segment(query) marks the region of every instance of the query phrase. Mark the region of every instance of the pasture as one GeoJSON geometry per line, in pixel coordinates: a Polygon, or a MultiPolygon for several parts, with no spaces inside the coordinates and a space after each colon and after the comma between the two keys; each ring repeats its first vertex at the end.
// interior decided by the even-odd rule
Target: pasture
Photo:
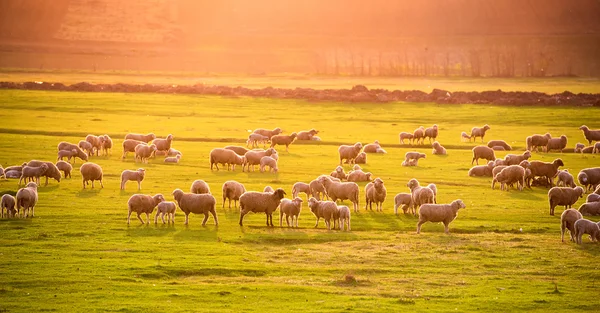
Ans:
{"type": "MultiPolygon", "coordinates": [[[[599,246],[585,238],[583,245],[560,241],[560,206],[553,217],[548,214],[547,188],[519,191],[490,190],[491,178],[468,177],[474,143],[460,142],[460,132],[488,123],[491,127],[484,140],[505,139],[521,154],[527,135],[549,132],[554,136],[568,135],[568,149],[584,140],[580,124],[600,129],[598,108],[557,107],[553,108],[405,103],[378,104],[310,103],[305,101],[154,94],[111,94],[0,90],[0,164],[5,167],[34,159],[55,161],[59,141],[79,142],[87,134],[110,134],[115,144],[111,155],[89,158],[105,170],[104,188],[82,189],[78,159],[72,177],[40,187],[35,219],[0,219],[0,310],[8,312],[25,311],[154,311],[269,312],[478,311],[597,311],[599,246]],[[264,215],[248,214],[242,227],[238,226],[239,211],[222,207],[221,186],[225,180],[238,180],[249,190],[261,190],[267,185],[284,188],[290,197],[292,184],[298,181],[308,182],[321,174],[328,174],[338,165],[337,150],[338,144],[368,143],[378,139],[388,154],[369,155],[364,169],[383,179],[388,192],[383,214],[364,210],[364,183],[360,183],[360,212],[352,215],[352,232],[327,231],[322,221],[316,229],[305,196],[298,230],[278,226],[278,210],[274,217],[275,228],[266,227],[264,215]],[[182,212],[176,212],[175,225],[142,225],[135,219],[127,226],[127,199],[137,191],[134,181],[127,184],[125,192],[118,189],[121,170],[146,168],[142,194],[162,193],[169,201],[174,188],[188,190],[193,179],[207,180],[217,201],[218,228],[210,218],[205,228],[200,225],[203,216],[192,216],[186,228],[182,212]],[[281,127],[285,133],[316,128],[323,142],[293,143],[288,154],[280,147],[279,173],[210,171],[208,161],[209,150],[231,144],[243,145],[249,129],[281,127]],[[460,197],[467,206],[450,226],[450,235],[444,234],[442,224],[425,223],[419,236],[415,234],[417,217],[393,214],[393,196],[407,191],[406,182],[412,178],[439,186],[438,203],[448,203],[460,197]],[[134,163],[133,155],[122,161],[121,140],[127,132],[155,132],[159,137],[174,134],[173,147],[184,153],[179,165],[167,165],[157,158],[146,164],[134,163]],[[431,156],[431,146],[405,147],[398,145],[398,133],[433,124],[440,126],[438,141],[448,148],[448,156],[431,156]],[[418,167],[400,167],[405,152],[413,150],[428,154],[418,167]]],[[[533,159],[550,162],[559,156],[574,176],[582,168],[600,166],[598,155],[566,153],[533,153],[533,159]]],[[[17,191],[17,180],[0,180],[0,192],[17,191]]],[[[496,152],[498,158],[510,152],[496,152]]]]}

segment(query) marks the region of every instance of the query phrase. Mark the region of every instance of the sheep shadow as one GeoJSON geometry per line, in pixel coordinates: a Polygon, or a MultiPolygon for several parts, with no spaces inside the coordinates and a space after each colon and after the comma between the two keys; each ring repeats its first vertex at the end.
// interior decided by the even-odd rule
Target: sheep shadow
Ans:
{"type": "MultiPolygon", "coordinates": [[[[161,224],[156,224],[152,221],[148,224],[142,224],[136,219],[136,225],[127,225],[128,226],[126,230],[127,236],[136,237],[161,237],[173,234],[178,230],[173,224],[170,225],[162,224],[162,221],[158,222],[161,224]]],[[[133,219],[131,223],[133,224],[133,219]]]]}
{"type": "Polygon", "coordinates": [[[42,193],[51,192],[56,190],[59,189],[60,186],[58,185],[54,185],[50,186],[43,186],[38,188],[38,193],[42,193]]]}
{"type": "Polygon", "coordinates": [[[203,226],[199,223],[195,224],[189,225],[184,225],[182,229],[178,232],[173,235],[173,239],[177,241],[220,241],[220,237],[218,235],[218,227],[213,224],[208,224],[208,222],[206,226],[203,226]]]}
{"type": "Polygon", "coordinates": [[[82,189],[78,192],[77,192],[76,196],[80,198],[89,198],[97,196],[101,191],[101,188],[96,189],[92,189],[86,188],[88,189],[82,189]]]}

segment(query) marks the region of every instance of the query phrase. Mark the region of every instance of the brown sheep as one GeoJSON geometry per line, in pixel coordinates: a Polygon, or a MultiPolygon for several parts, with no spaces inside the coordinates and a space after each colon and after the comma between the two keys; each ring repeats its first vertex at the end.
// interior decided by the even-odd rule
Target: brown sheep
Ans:
{"type": "Polygon", "coordinates": [[[566,209],[561,215],[561,242],[564,242],[564,236],[565,230],[569,230],[571,241],[575,241],[574,223],[578,220],[583,218],[582,214],[578,211],[574,209],[566,209]]]}
{"type": "Polygon", "coordinates": [[[365,196],[366,200],[365,209],[366,210],[368,205],[372,212],[372,203],[376,204],[376,212],[382,212],[382,205],[385,200],[387,193],[386,188],[382,179],[377,178],[372,182],[368,183],[365,187],[365,196]]]}
{"type": "Polygon", "coordinates": [[[98,165],[92,162],[83,164],[80,168],[80,172],[82,176],[83,184],[83,189],[85,189],[89,181],[91,181],[92,188],[94,188],[94,181],[99,179],[102,189],[103,187],[103,173],[102,168],[98,165]]]}
{"type": "Polygon", "coordinates": [[[425,133],[425,128],[422,126],[421,126],[413,131],[413,143],[419,144],[423,144],[424,143],[425,133]]]}
{"type": "Polygon", "coordinates": [[[438,135],[438,127],[435,123],[433,126],[425,129],[424,132],[424,138],[429,138],[430,143],[433,141],[435,141],[438,135]]]}
{"type": "Polygon", "coordinates": [[[458,210],[466,207],[463,201],[458,199],[449,204],[422,204],[419,209],[419,220],[417,226],[417,234],[419,234],[421,229],[422,224],[429,221],[434,223],[441,222],[444,224],[446,234],[450,233],[449,232],[449,225],[457,216],[458,210]]]}
{"type": "Polygon", "coordinates": [[[491,129],[489,125],[486,124],[482,127],[474,127],[472,128],[470,137],[475,141],[477,137],[481,137],[482,141],[482,143],[486,132],[490,129],[491,129]]]}
{"type": "Polygon", "coordinates": [[[551,163],[539,161],[531,161],[529,169],[531,170],[531,176],[534,177],[538,176],[542,177],[546,177],[550,184],[550,186],[554,186],[553,179],[557,175],[559,166],[564,166],[562,159],[558,158],[551,163]]]}
{"type": "Polygon", "coordinates": [[[245,171],[246,166],[249,172],[250,170],[250,166],[252,166],[253,173],[255,169],[255,165],[260,165],[260,160],[265,156],[270,156],[276,152],[275,148],[270,148],[266,150],[251,150],[246,153],[244,157],[245,158],[243,166],[243,171],[245,171]]]}
{"type": "Polygon", "coordinates": [[[481,146],[477,146],[472,149],[473,154],[472,165],[474,161],[478,166],[478,159],[485,159],[489,161],[493,161],[496,160],[494,150],[486,146],[480,145],[481,146]]]}
{"type": "Polygon", "coordinates": [[[180,209],[185,215],[185,220],[184,225],[188,225],[189,221],[189,214],[192,213],[205,215],[201,226],[205,226],[210,214],[212,215],[215,222],[215,226],[218,226],[218,219],[216,213],[216,199],[210,194],[199,194],[185,193],[180,189],[175,189],[172,194],[180,209]]]}
{"type": "Polygon", "coordinates": [[[93,148],[93,152],[95,152],[96,156],[98,156],[104,142],[105,138],[102,136],[97,136],[89,134],[89,135],[86,136],[85,140],[91,144],[93,148]]]}
{"type": "Polygon", "coordinates": [[[341,166],[344,159],[348,160],[349,163],[354,163],[354,160],[358,155],[361,151],[362,147],[362,143],[358,142],[351,146],[349,145],[343,145],[339,146],[338,150],[340,162],[339,166],[340,165],[341,166]]]}
{"type": "Polygon", "coordinates": [[[567,137],[564,135],[560,136],[562,137],[556,138],[552,138],[548,140],[546,147],[546,152],[550,152],[552,150],[557,150],[562,152],[566,147],[567,145],[567,137]]]}
{"type": "Polygon", "coordinates": [[[126,139],[123,143],[122,145],[123,147],[123,152],[122,159],[125,159],[128,153],[130,152],[135,153],[135,149],[138,145],[143,144],[141,145],[146,145],[146,143],[142,141],[134,140],[130,139],[126,139]]]}
{"type": "Polygon", "coordinates": [[[526,142],[527,150],[531,151],[535,148],[537,152],[537,147],[541,147],[544,152],[548,142],[548,140],[552,138],[550,134],[548,133],[547,133],[543,135],[535,134],[526,138],[526,142]]]}
{"type": "Polygon", "coordinates": [[[503,140],[492,140],[487,143],[487,146],[491,148],[496,147],[500,147],[504,148],[505,151],[511,151],[512,149],[512,147],[507,143],[503,140]]]}
{"type": "Polygon", "coordinates": [[[578,199],[583,197],[584,191],[582,187],[578,186],[574,188],[564,187],[554,187],[549,190],[548,195],[549,202],[550,208],[550,215],[554,215],[554,210],[556,206],[560,205],[564,205],[566,210],[572,206],[572,205],[576,203],[578,199]]]}
{"type": "Polygon", "coordinates": [[[316,221],[315,228],[318,227],[318,223],[321,217],[324,219],[328,230],[331,230],[331,222],[333,219],[333,228],[336,229],[336,222],[339,222],[339,211],[338,207],[335,202],[331,201],[320,201],[312,197],[308,201],[308,205],[311,211],[317,219],[316,221]]]}
{"type": "Polygon", "coordinates": [[[592,141],[600,141],[600,130],[590,130],[587,126],[583,125],[578,129],[583,130],[584,136],[590,145],[591,145],[592,141]]]}
{"type": "Polygon", "coordinates": [[[266,214],[266,225],[273,227],[272,216],[274,211],[275,211],[286,194],[284,190],[279,188],[273,192],[253,192],[255,191],[246,192],[241,196],[239,201],[240,205],[240,214],[239,225],[243,227],[243,217],[250,212],[258,213],[263,212],[266,214]]]}
{"type": "Polygon", "coordinates": [[[583,218],[578,220],[574,224],[575,239],[577,244],[582,244],[582,238],[583,234],[589,234],[591,240],[596,242],[600,240],[600,226],[596,223],[592,221],[583,218]]]}
{"type": "Polygon", "coordinates": [[[595,188],[600,185],[600,167],[596,167],[594,168],[589,168],[583,169],[579,172],[578,177],[577,177],[580,184],[584,186],[586,191],[591,190],[595,188]]]}
{"type": "Polygon", "coordinates": [[[290,152],[288,150],[289,145],[293,143],[297,136],[295,132],[289,135],[275,135],[271,137],[271,143],[270,147],[273,148],[277,145],[285,145],[286,147],[286,152],[290,152]]]}
{"type": "Polygon", "coordinates": [[[319,176],[318,181],[323,185],[327,195],[331,200],[335,202],[338,200],[350,200],[353,204],[355,212],[358,212],[359,204],[359,188],[357,183],[351,182],[338,182],[333,180],[327,176],[319,176]]]}
{"type": "Polygon", "coordinates": [[[236,181],[229,180],[225,182],[222,187],[223,201],[223,207],[224,209],[225,200],[228,199],[229,203],[229,208],[231,208],[231,200],[235,201],[234,202],[234,207],[237,207],[237,201],[239,201],[240,196],[246,192],[244,185],[236,181]]]}

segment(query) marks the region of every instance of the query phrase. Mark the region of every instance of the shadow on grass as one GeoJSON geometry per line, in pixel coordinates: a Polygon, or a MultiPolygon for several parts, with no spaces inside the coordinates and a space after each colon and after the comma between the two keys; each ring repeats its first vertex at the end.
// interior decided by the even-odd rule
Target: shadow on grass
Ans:
{"type": "Polygon", "coordinates": [[[76,195],[80,198],[89,198],[97,196],[101,191],[101,188],[97,188],[91,189],[89,187],[85,189],[81,189],[76,195]]]}

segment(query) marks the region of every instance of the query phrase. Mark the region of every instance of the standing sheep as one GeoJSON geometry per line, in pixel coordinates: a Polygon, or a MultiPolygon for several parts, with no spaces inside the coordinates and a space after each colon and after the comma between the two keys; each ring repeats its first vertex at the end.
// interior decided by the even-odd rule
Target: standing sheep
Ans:
{"type": "Polygon", "coordinates": [[[269,137],[261,135],[262,134],[253,133],[249,135],[247,141],[246,140],[247,147],[255,148],[259,146],[259,143],[262,143],[264,148],[264,146],[269,139],[269,137]]]}
{"type": "Polygon", "coordinates": [[[122,147],[123,145],[123,152],[122,159],[124,160],[129,152],[135,153],[135,150],[138,145],[146,145],[146,143],[142,141],[128,139],[124,141],[123,142],[122,147]]]}
{"type": "Polygon", "coordinates": [[[103,139],[102,146],[102,150],[104,155],[109,155],[109,152],[112,156],[112,151],[113,143],[112,139],[107,135],[106,134],[102,136],[104,140],[103,139]]]}
{"type": "Polygon", "coordinates": [[[507,143],[503,140],[492,140],[487,143],[487,146],[490,148],[496,147],[500,147],[504,148],[504,150],[508,151],[512,150],[512,147],[507,143]]]}
{"type": "Polygon", "coordinates": [[[496,175],[494,177],[492,184],[492,189],[494,189],[494,184],[497,180],[501,185],[501,190],[506,189],[508,192],[508,186],[516,183],[519,190],[522,191],[525,185],[526,169],[519,165],[510,165],[503,169],[496,175]]]}
{"type": "Polygon", "coordinates": [[[308,131],[302,131],[298,132],[297,136],[297,140],[312,140],[312,139],[318,132],[318,130],[314,129],[312,129],[308,131]]]}
{"type": "Polygon", "coordinates": [[[432,189],[425,187],[420,186],[418,180],[413,178],[407,183],[407,187],[411,190],[412,200],[412,214],[416,216],[416,208],[421,206],[421,204],[430,203],[434,203],[434,194],[432,189]]]}
{"type": "MultiPolygon", "coordinates": [[[[86,141],[92,145],[93,149],[92,151],[98,156],[101,149],[104,141],[104,137],[102,136],[96,136],[90,134],[86,136],[85,141],[86,141]]],[[[94,154],[90,154],[91,157],[94,154]]]]}
{"type": "Polygon", "coordinates": [[[210,194],[199,194],[185,193],[180,189],[175,189],[172,194],[175,200],[178,204],[180,209],[185,215],[185,220],[184,225],[188,225],[190,213],[199,214],[204,214],[204,218],[201,226],[205,226],[207,221],[209,217],[209,213],[212,215],[215,222],[215,226],[218,226],[218,219],[216,213],[216,201],[214,197],[210,194]]]}
{"type": "Polygon", "coordinates": [[[310,191],[309,196],[316,198],[318,200],[324,199],[328,199],[328,197],[324,186],[320,182],[319,180],[320,176],[319,178],[312,180],[309,184],[310,191]]]}
{"type": "MultiPolygon", "coordinates": [[[[230,170],[230,166],[232,166],[232,170],[235,171],[235,166],[240,165],[245,166],[246,157],[240,156],[232,150],[221,148],[215,148],[210,151],[209,160],[211,171],[213,170],[213,164],[218,172],[219,169],[218,164],[227,165],[227,170],[230,170]]],[[[248,154],[254,151],[249,151],[248,154]]]]}
{"type": "Polygon", "coordinates": [[[60,182],[61,178],[60,170],[59,170],[55,164],[49,161],[30,160],[27,164],[27,166],[35,167],[39,167],[44,163],[47,167],[46,171],[42,174],[42,176],[46,177],[44,186],[47,186],[49,178],[52,178],[58,182],[60,182]]]}
{"type": "Polygon", "coordinates": [[[292,200],[286,199],[282,199],[280,205],[280,211],[279,226],[282,227],[282,223],[284,215],[285,215],[287,226],[290,227],[290,223],[289,219],[292,219],[291,227],[298,227],[298,218],[301,210],[302,204],[302,198],[296,197],[292,200]],[[295,218],[295,223],[293,222],[295,218]]]}
{"type": "Polygon", "coordinates": [[[223,207],[224,209],[225,200],[228,199],[229,203],[229,208],[231,208],[231,200],[235,201],[234,202],[234,207],[237,207],[237,202],[240,198],[240,196],[246,192],[244,185],[236,181],[230,181],[225,182],[222,187],[223,201],[223,207]]]}
{"type": "Polygon", "coordinates": [[[401,132],[400,134],[399,132],[399,138],[400,144],[405,144],[404,140],[408,140],[410,144],[411,143],[412,143],[413,136],[414,137],[412,133],[405,132],[401,132]]]}
{"type": "Polygon", "coordinates": [[[78,154],[77,150],[73,149],[71,150],[62,150],[58,151],[57,156],[57,161],[62,160],[66,157],[69,163],[73,158],[75,164],[75,158],[78,154]]]}
{"type": "Polygon", "coordinates": [[[465,132],[461,132],[461,141],[469,141],[470,143],[471,136],[470,136],[465,132]]]}
{"type": "Polygon", "coordinates": [[[585,148],[585,145],[581,143],[577,143],[575,146],[574,151],[574,153],[583,153],[583,149],[585,148]]]}
{"type": "Polygon", "coordinates": [[[190,193],[197,194],[203,194],[208,193],[206,194],[211,194],[209,186],[204,180],[196,180],[192,182],[190,189],[190,193]]]}
{"type": "Polygon", "coordinates": [[[537,147],[541,147],[544,152],[546,148],[549,140],[552,138],[550,133],[547,133],[543,135],[535,134],[526,138],[526,144],[527,150],[531,151],[535,148],[537,152],[537,147]]]}
{"type": "Polygon", "coordinates": [[[591,145],[592,141],[600,141],[600,130],[590,130],[586,125],[582,125],[579,129],[583,131],[584,135],[584,136],[590,145],[591,145]]]}
{"type": "Polygon", "coordinates": [[[486,146],[480,145],[478,146],[477,146],[472,149],[473,154],[472,165],[474,161],[478,166],[478,160],[481,159],[485,159],[489,161],[493,161],[496,160],[494,150],[486,146]]]}
{"type": "Polygon", "coordinates": [[[449,234],[449,225],[457,216],[458,210],[462,208],[466,208],[466,206],[462,200],[458,199],[449,204],[422,204],[419,209],[419,220],[417,226],[417,234],[419,234],[421,229],[422,224],[429,221],[434,223],[441,222],[444,224],[446,234],[449,234]]]}
{"type": "Polygon", "coordinates": [[[275,211],[286,194],[284,190],[279,188],[272,193],[268,192],[253,192],[255,191],[246,192],[240,196],[240,216],[239,225],[243,227],[243,217],[250,212],[258,213],[263,211],[266,215],[266,225],[273,227],[272,216],[273,212],[275,211]]]}
{"type": "Polygon", "coordinates": [[[278,172],[278,169],[277,160],[276,160],[270,156],[265,156],[261,158],[260,163],[260,169],[261,173],[264,172],[265,167],[267,166],[271,169],[269,171],[276,173],[278,172]]]}
{"type": "Polygon", "coordinates": [[[359,188],[357,184],[353,182],[337,182],[326,176],[320,176],[318,180],[323,186],[325,190],[327,195],[331,200],[335,202],[338,200],[350,200],[353,204],[355,212],[358,212],[359,204],[359,188]]]}
{"type": "Polygon", "coordinates": [[[176,205],[175,202],[169,201],[163,201],[157,204],[157,211],[155,217],[154,223],[157,224],[158,216],[161,215],[161,218],[164,225],[165,221],[164,216],[167,215],[167,221],[170,225],[171,221],[174,225],[174,218],[176,209],[176,205]]]}
{"type": "Polygon", "coordinates": [[[339,146],[338,150],[340,162],[340,166],[342,165],[342,161],[345,159],[350,163],[354,163],[354,160],[358,155],[361,151],[362,147],[362,145],[359,141],[352,146],[348,145],[343,145],[339,146]]]}
{"type": "Polygon", "coordinates": [[[20,186],[23,180],[27,181],[27,179],[35,179],[35,180],[38,186],[40,183],[40,176],[41,176],[45,173],[48,168],[47,164],[42,163],[39,167],[27,166],[23,167],[22,173],[18,184],[20,186]]]}
{"type": "Polygon", "coordinates": [[[576,203],[578,199],[583,197],[584,191],[582,187],[578,186],[574,188],[564,187],[554,187],[550,189],[548,193],[548,197],[550,209],[550,215],[554,215],[554,210],[556,206],[560,205],[564,205],[566,210],[576,203]]]}
{"type": "Polygon", "coordinates": [[[246,152],[250,151],[249,150],[243,147],[239,146],[227,146],[223,148],[226,149],[231,150],[233,151],[240,156],[244,156],[246,152]]]}
{"type": "Polygon", "coordinates": [[[308,201],[308,205],[311,211],[317,219],[315,224],[315,228],[318,227],[318,223],[321,217],[324,219],[328,230],[331,230],[331,220],[334,223],[333,228],[335,229],[336,220],[339,220],[339,211],[338,207],[335,202],[331,201],[320,201],[312,197],[308,201]]]}
{"type": "Polygon", "coordinates": [[[560,136],[562,137],[556,138],[552,138],[548,140],[546,147],[546,152],[550,152],[552,150],[557,150],[562,152],[566,147],[567,145],[567,137],[564,135],[560,136]]]}
{"type": "Polygon", "coordinates": [[[387,193],[386,188],[382,179],[377,178],[372,182],[368,183],[365,187],[365,197],[366,199],[365,210],[367,210],[367,205],[372,212],[372,203],[376,203],[376,212],[383,212],[382,205],[385,200],[387,193]]]}
{"type": "Polygon", "coordinates": [[[592,152],[593,154],[600,153],[600,142],[596,142],[593,147],[592,152]]]}
{"type": "Polygon", "coordinates": [[[170,134],[164,139],[158,138],[153,140],[152,143],[156,148],[155,152],[156,151],[161,151],[168,152],[168,151],[171,147],[171,145],[173,140],[173,136],[174,135],[170,134]]]}
{"type": "Polygon", "coordinates": [[[285,145],[286,147],[286,152],[290,152],[288,150],[289,145],[293,143],[297,136],[295,132],[289,135],[275,135],[271,137],[271,143],[270,147],[273,148],[277,145],[285,145]]]}
{"type": "Polygon", "coordinates": [[[559,186],[575,188],[577,186],[574,182],[574,177],[569,173],[567,169],[563,170],[559,170],[557,175],[558,179],[557,178],[556,186],[561,187],[559,186]]]}
{"type": "Polygon", "coordinates": [[[127,224],[130,225],[130,218],[132,213],[135,212],[138,218],[143,225],[144,223],[140,215],[144,212],[146,215],[146,223],[150,225],[150,215],[153,211],[156,206],[161,202],[165,200],[162,194],[157,194],[153,196],[140,194],[134,194],[129,198],[128,203],[128,209],[127,224]]]}
{"type": "Polygon", "coordinates": [[[103,187],[103,172],[101,167],[97,164],[91,162],[83,164],[80,168],[80,172],[82,176],[83,186],[84,190],[88,181],[91,181],[92,188],[94,188],[94,181],[99,179],[102,189],[103,187]]]}
{"type": "Polygon", "coordinates": [[[504,159],[505,165],[517,165],[521,163],[522,161],[527,160],[532,157],[531,156],[531,152],[527,150],[523,154],[519,155],[511,154],[507,154],[504,159]]]}
{"type": "Polygon", "coordinates": [[[418,162],[419,159],[424,158],[422,159],[426,158],[426,155],[423,153],[421,153],[413,151],[410,151],[405,153],[405,162],[408,164],[412,163],[410,162],[415,162],[415,167],[418,162]]]}
{"type": "Polygon", "coordinates": [[[65,178],[69,177],[69,178],[73,177],[71,175],[71,172],[73,169],[72,165],[70,163],[63,161],[59,161],[56,163],[56,167],[61,171],[63,171],[64,175],[65,178]]]}
{"type": "Polygon", "coordinates": [[[38,193],[37,189],[38,185],[34,182],[29,182],[25,187],[18,190],[16,194],[16,207],[17,215],[19,218],[21,208],[23,208],[23,218],[29,216],[29,210],[31,210],[31,217],[34,217],[34,208],[37,203],[38,199],[38,193]]]}
{"type": "Polygon", "coordinates": [[[539,161],[531,161],[529,168],[531,172],[531,177],[537,177],[535,176],[545,177],[550,184],[550,186],[554,186],[553,179],[557,175],[559,166],[564,166],[562,159],[558,158],[551,163],[539,161]]]}
{"type": "Polygon", "coordinates": [[[435,141],[438,135],[438,127],[435,123],[433,126],[425,129],[424,134],[424,138],[429,138],[431,144],[432,139],[434,141],[435,141]]]}
{"type": "Polygon", "coordinates": [[[259,128],[254,130],[253,133],[256,133],[267,137],[270,141],[273,136],[281,134],[282,132],[281,128],[277,127],[276,129],[270,130],[259,128]]]}
{"type": "Polygon", "coordinates": [[[413,131],[413,143],[420,144],[424,144],[425,132],[425,128],[422,126],[421,126],[413,131]]]}
{"type": "MultiPolygon", "coordinates": [[[[93,156],[93,145],[89,142],[84,140],[80,140],[78,143],[78,147],[82,150],[89,156],[93,156]]],[[[58,150],[61,151],[65,151],[63,150],[58,150]]]]}
{"type": "Polygon", "coordinates": [[[145,135],[141,134],[132,133],[128,133],[125,137],[125,140],[131,140],[140,141],[146,143],[148,143],[153,140],[157,138],[156,137],[154,133],[150,133],[145,135]]]}
{"type": "Polygon", "coordinates": [[[477,137],[481,137],[482,141],[482,143],[486,132],[490,129],[491,129],[489,125],[486,124],[482,127],[474,127],[472,128],[470,138],[474,140],[475,141],[477,137]]]}
{"type": "Polygon", "coordinates": [[[307,199],[311,196],[310,185],[306,183],[302,182],[297,182],[293,185],[292,190],[292,198],[296,198],[301,192],[305,193],[307,197],[307,199]]]}
{"type": "Polygon", "coordinates": [[[157,149],[155,145],[154,144],[148,145],[147,145],[143,143],[137,145],[134,150],[135,154],[135,160],[137,163],[138,157],[142,163],[148,163],[148,159],[155,153],[157,149]]]}
{"type": "Polygon", "coordinates": [[[16,200],[15,199],[12,195],[8,194],[4,194],[0,200],[0,217],[4,219],[4,212],[6,209],[7,218],[15,217],[14,216],[16,212],[17,212],[15,208],[16,204],[16,200]]]}
{"type": "Polygon", "coordinates": [[[596,242],[600,240],[600,228],[598,224],[592,221],[582,218],[574,222],[574,226],[575,240],[577,244],[582,244],[582,238],[583,234],[589,234],[591,240],[596,242]]]}
{"type": "Polygon", "coordinates": [[[125,190],[125,185],[127,181],[137,181],[138,185],[138,190],[141,190],[141,182],[144,180],[145,176],[145,169],[141,168],[140,168],[136,170],[126,170],[122,171],[121,176],[121,181],[120,188],[121,190],[125,190]]]}
{"type": "Polygon", "coordinates": [[[600,167],[596,167],[594,168],[590,168],[582,169],[579,173],[577,178],[578,178],[579,183],[585,187],[586,193],[588,190],[592,190],[597,187],[596,186],[600,185],[600,167]]]}
{"type": "Polygon", "coordinates": [[[434,141],[432,145],[433,151],[432,149],[432,154],[437,155],[446,155],[447,153],[446,149],[437,141],[434,141]]]}
{"type": "Polygon", "coordinates": [[[571,237],[571,241],[575,241],[574,223],[578,220],[583,218],[582,214],[578,211],[574,209],[566,209],[561,215],[561,242],[564,242],[564,234],[566,229],[568,229],[571,237]]]}
{"type": "Polygon", "coordinates": [[[350,207],[343,205],[345,206],[338,206],[339,224],[338,222],[339,228],[339,229],[343,231],[345,227],[347,231],[351,231],[351,212],[349,208],[350,207]]]}
{"type": "Polygon", "coordinates": [[[401,209],[403,210],[404,214],[408,213],[408,211],[412,205],[412,194],[408,193],[397,193],[394,199],[394,214],[397,215],[398,213],[398,207],[402,206],[401,209]]]}
{"type": "Polygon", "coordinates": [[[63,141],[58,144],[58,151],[63,150],[76,150],[77,152],[77,157],[84,161],[84,162],[88,161],[88,154],[87,154],[77,145],[66,142],[63,141]]]}
{"type": "Polygon", "coordinates": [[[255,168],[255,164],[260,166],[260,162],[263,157],[266,156],[270,156],[276,152],[275,148],[270,148],[266,150],[251,150],[246,153],[244,157],[243,171],[245,171],[246,165],[247,167],[249,172],[250,170],[250,166],[252,166],[252,170],[253,172],[255,168]]]}

